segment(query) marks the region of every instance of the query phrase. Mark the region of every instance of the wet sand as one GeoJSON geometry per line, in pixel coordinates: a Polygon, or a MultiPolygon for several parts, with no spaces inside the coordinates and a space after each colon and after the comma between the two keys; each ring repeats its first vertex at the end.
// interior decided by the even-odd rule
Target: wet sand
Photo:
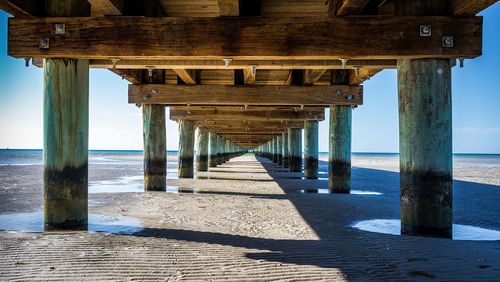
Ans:
{"type": "MultiPolygon", "coordinates": [[[[110,184],[136,187],[141,185],[142,166],[136,163],[124,164],[94,164],[89,167],[89,181],[96,193],[89,194],[89,213],[116,217],[124,217],[140,221],[143,228],[140,232],[128,234],[113,234],[96,232],[43,233],[37,232],[0,231],[0,280],[96,280],[305,280],[471,280],[494,281],[500,277],[500,241],[472,241],[393,235],[363,231],[349,226],[358,221],[377,219],[399,219],[399,178],[397,157],[353,157],[352,190],[377,192],[382,194],[335,195],[312,193],[297,193],[301,189],[327,189],[327,165],[325,156],[321,156],[319,180],[302,180],[302,173],[289,173],[265,159],[245,154],[207,172],[198,174],[199,179],[167,179],[167,185],[186,191],[195,189],[197,193],[132,192],[124,193],[99,193],[99,188],[110,184]]],[[[485,167],[475,163],[458,163],[454,169],[454,223],[500,230],[500,209],[498,203],[500,196],[500,167],[494,166],[485,167]]],[[[19,212],[39,212],[42,207],[42,166],[0,166],[0,214],[19,212]]],[[[169,178],[174,178],[176,166],[174,157],[169,156],[169,178]]]]}

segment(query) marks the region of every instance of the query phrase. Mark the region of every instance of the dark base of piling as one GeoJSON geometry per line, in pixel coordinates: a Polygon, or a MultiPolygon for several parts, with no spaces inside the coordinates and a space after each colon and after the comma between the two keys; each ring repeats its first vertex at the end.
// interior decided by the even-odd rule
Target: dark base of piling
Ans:
{"type": "Polygon", "coordinates": [[[452,238],[452,227],[444,228],[431,228],[422,226],[418,226],[403,224],[401,224],[401,234],[403,235],[424,236],[437,237],[448,238],[452,238]]]}
{"type": "Polygon", "coordinates": [[[56,223],[45,223],[44,227],[44,231],[48,232],[69,231],[87,231],[88,229],[88,221],[86,220],[84,221],[79,221],[77,222],[73,221],[54,224],[56,223]]]}

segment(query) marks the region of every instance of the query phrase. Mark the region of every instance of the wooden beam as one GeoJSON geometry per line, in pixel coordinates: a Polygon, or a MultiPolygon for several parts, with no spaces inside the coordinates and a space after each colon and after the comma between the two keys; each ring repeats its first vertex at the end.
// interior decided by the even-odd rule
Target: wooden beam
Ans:
{"type": "Polygon", "coordinates": [[[360,14],[363,9],[368,3],[371,0],[336,0],[338,1],[334,1],[330,2],[331,4],[336,5],[335,11],[336,10],[335,14],[338,16],[351,15],[356,15],[360,14]]]}
{"type": "Polygon", "coordinates": [[[306,85],[313,85],[326,71],[326,69],[306,69],[308,70],[304,70],[304,77],[303,84],[306,85]]]}
{"type": "Polygon", "coordinates": [[[181,69],[174,69],[175,72],[181,79],[186,84],[196,84],[196,80],[197,80],[195,72],[191,71],[193,70],[181,69]]]}
{"type": "Polygon", "coordinates": [[[240,129],[237,128],[235,129],[228,128],[224,129],[225,128],[220,129],[213,127],[205,127],[207,128],[212,132],[214,132],[222,136],[224,136],[224,134],[237,134],[235,133],[242,134],[267,134],[275,132],[276,133],[286,132],[288,128],[260,128],[240,129]]]}
{"type": "Polygon", "coordinates": [[[40,1],[34,0],[0,0],[0,9],[16,17],[27,17],[40,15],[40,1]]]}
{"type": "Polygon", "coordinates": [[[172,108],[170,110],[170,119],[175,120],[185,119],[190,120],[211,120],[215,121],[220,120],[240,120],[263,121],[292,121],[315,120],[319,121],[324,120],[324,109],[313,111],[299,111],[295,112],[294,110],[286,111],[276,111],[254,110],[240,110],[234,111],[212,110],[188,110],[185,108],[172,108]]]}
{"type": "Polygon", "coordinates": [[[219,13],[219,16],[230,16],[234,17],[239,16],[239,1],[237,0],[217,0],[217,5],[219,13]]]}
{"type": "Polygon", "coordinates": [[[363,100],[363,90],[362,86],[349,86],[345,85],[325,86],[247,86],[225,85],[179,85],[157,84],[134,84],[129,86],[129,103],[136,104],[154,104],[177,105],[258,105],[314,105],[318,106],[339,105],[361,105],[363,100]]]}
{"type": "MultiPolygon", "coordinates": [[[[301,69],[322,69],[326,70],[331,69],[342,69],[342,63],[339,59],[333,60],[295,60],[291,59],[279,60],[233,60],[227,68],[222,60],[180,60],[158,59],[149,60],[147,59],[120,59],[115,66],[119,69],[144,69],[148,66],[153,66],[157,69],[216,69],[221,70],[244,69],[248,69],[248,66],[253,64],[258,65],[258,70],[278,70],[301,69]]],[[[355,66],[363,66],[363,68],[396,68],[397,63],[396,60],[348,60],[346,64],[346,69],[351,69],[355,66]]],[[[92,59],[90,62],[90,68],[113,68],[113,62],[109,59],[92,59]]]]}
{"type": "Polygon", "coordinates": [[[110,68],[109,70],[116,74],[120,76],[124,79],[132,83],[141,83],[142,81],[142,75],[143,71],[142,70],[134,69],[116,69],[110,68]]]}
{"type": "Polygon", "coordinates": [[[373,76],[383,70],[381,69],[359,69],[357,76],[355,71],[350,71],[349,76],[349,84],[352,85],[357,85],[361,84],[365,81],[370,79],[373,76]]]}
{"type": "Polygon", "coordinates": [[[112,15],[122,15],[123,10],[124,6],[124,0],[88,0],[89,3],[90,1],[92,14],[93,16],[112,15]]]}
{"type": "Polygon", "coordinates": [[[202,120],[198,120],[194,122],[199,126],[206,127],[213,127],[241,129],[256,128],[303,128],[304,121],[290,121],[286,122],[276,121],[244,121],[246,120],[240,121],[220,121],[202,120]]]}
{"type": "Polygon", "coordinates": [[[290,18],[282,19],[252,18],[152,18],[148,17],[140,18],[41,18],[32,19],[9,18],[8,54],[15,57],[48,58],[64,57],[69,58],[106,59],[117,57],[121,59],[139,58],[146,59],[207,59],[220,60],[226,57],[236,59],[309,59],[392,59],[415,58],[473,58],[482,54],[482,17],[437,17],[353,17],[322,19],[312,19],[290,18]],[[433,35],[429,37],[421,37],[418,31],[420,25],[432,25],[433,35]],[[442,36],[454,35],[454,44],[452,48],[442,47],[442,36]],[[55,23],[66,25],[66,34],[60,35],[53,34],[55,23]],[[40,41],[43,37],[50,40],[48,48],[40,48],[40,41]]]}
{"type": "Polygon", "coordinates": [[[449,4],[451,9],[451,12],[455,15],[474,15],[482,11],[497,2],[499,0],[467,0],[469,1],[461,0],[451,0],[449,4]]]}
{"type": "Polygon", "coordinates": [[[251,85],[255,84],[256,73],[256,69],[254,74],[252,74],[252,72],[249,68],[245,68],[244,71],[244,84],[247,85],[251,85]]]}

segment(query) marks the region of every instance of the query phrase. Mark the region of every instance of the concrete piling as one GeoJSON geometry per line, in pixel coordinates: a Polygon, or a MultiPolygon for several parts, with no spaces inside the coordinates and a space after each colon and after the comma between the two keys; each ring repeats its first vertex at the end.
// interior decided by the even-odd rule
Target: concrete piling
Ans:
{"type": "Polygon", "coordinates": [[[178,169],[178,178],[193,178],[194,173],[193,169],[194,153],[194,121],[190,120],[179,120],[179,153],[178,160],[179,164],[178,169]]]}
{"type": "Polygon", "coordinates": [[[217,135],[214,133],[210,132],[209,135],[209,146],[208,165],[210,167],[217,167],[217,135]]]}
{"type": "Polygon", "coordinates": [[[196,170],[199,171],[207,171],[208,169],[208,154],[209,138],[209,134],[208,129],[204,128],[198,128],[197,131],[197,136],[196,141],[197,139],[196,162],[196,170]]]}
{"type": "Polygon", "coordinates": [[[288,143],[289,149],[288,147],[289,159],[289,172],[302,172],[302,129],[298,128],[288,128],[288,143]]]}
{"type": "Polygon", "coordinates": [[[304,177],[308,179],[318,179],[318,121],[305,121],[304,124],[304,177]]]}

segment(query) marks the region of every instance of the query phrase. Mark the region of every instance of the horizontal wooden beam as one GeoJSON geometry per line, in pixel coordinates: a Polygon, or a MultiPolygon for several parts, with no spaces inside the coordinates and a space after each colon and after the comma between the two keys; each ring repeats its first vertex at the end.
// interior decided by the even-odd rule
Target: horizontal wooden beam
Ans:
{"type": "Polygon", "coordinates": [[[214,121],[231,120],[235,120],[239,121],[243,120],[256,121],[296,121],[313,120],[320,121],[324,120],[324,109],[313,111],[297,111],[292,110],[286,111],[276,111],[254,110],[247,110],[227,111],[218,109],[210,110],[188,110],[184,107],[183,109],[173,108],[170,109],[170,119],[175,120],[210,120],[214,121]]]}
{"type": "MultiPolygon", "coordinates": [[[[301,69],[342,69],[343,67],[341,60],[296,60],[292,59],[274,60],[232,60],[227,68],[223,60],[182,60],[160,59],[119,59],[114,66],[112,59],[92,59],[90,62],[90,68],[111,68],[115,67],[119,69],[145,69],[149,66],[153,66],[156,69],[217,69],[221,70],[228,69],[241,69],[245,70],[249,68],[249,65],[257,65],[259,70],[278,70],[301,69]]],[[[345,69],[352,69],[356,66],[361,66],[364,68],[374,68],[379,69],[396,68],[397,64],[397,60],[348,60],[345,65],[345,69]]]]}
{"type": "Polygon", "coordinates": [[[124,7],[124,0],[88,0],[88,1],[91,5],[92,16],[98,15],[100,16],[107,15],[121,15],[123,11],[124,7]]]}
{"type": "Polygon", "coordinates": [[[449,3],[451,10],[454,15],[474,15],[482,11],[497,2],[499,1],[497,0],[450,0],[450,3],[449,3]]]}
{"type": "Polygon", "coordinates": [[[225,58],[255,60],[260,59],[338,59],[342,58],[357,59],[447,58],[473,58],[482,54],[482,17],[346,17],[326,19],[316,18],[291,18],[281,19],[259,18],[187,18],[114,17],[102,18],[9,18],[8,45],[8,54],[15,57],[108,59],[116,57],[123,59],[137,58],[148,59],[208,59],[219,60],[225,58]],[[422,37],[420,33],[420,25],[432,25],[432,36],[422,37]],[[453,36],[453,47],[443,47],[443,36],[453,36]],[[66,34],[55,34],[55,24],[65,24],[66,34]],[[40,46],[40,39],[49,39],[48,45],[40,46]]]}
{"type": "Polygon", "coordinates": [[[336,15],[340,16],[347,15],[358,15],[368,3],[371,0],[338,0],[332,2],[337,2],[336,13],[336,15]]]}
{"type": "MultiPolygon", "coordinates": [[[[243,111],[247,110],[254,111],[283,111],[287,112],[292,110],[295,111],[320,111],[324,109],[324,107],[318,106],[306,106],[303,108],[295,106],[258,106],[260,105],[252,106],[247,106],[245,109],[245,106],[221,106],[199,105],[190,105],[189,110],[218,111],[243,111]]],[[[183,110],[187,108],[184,106],[171,106],[170,109],[179,110],[183,110]]]]}
{"type": "Polygon", "coordinates": [[[241,129],[228,129],[222,128],[224,129],[212,128],[208,127],[209,131],[216,133],[222,136],[224,136],[224,134],[262,134],[279,133],[286,132],[288,128],[278,128],[277,130],[275,127],[273,132],[272,129],[268,128],[261,128],[241,129]]]}
{"type": "Polygon", "coordinates": [[[363,90],[362,86],[349,86],[345,85],[323,86],[246,86],[224,85],[179,85],[157,84],[133,84],[129,86],[129,103],[136,104],[154,104],[177,105],[296,105],[314,105],[318,106],[341,105],[361,105],[363,101],[363,90]]]}
{"type": "Polygon", "coordinates": [[[34,0],[0,0],[0,9],[16,17],[23,17],[36,16],[41,14],[41,11],[44,4],[40,1],[34,0]]]}

